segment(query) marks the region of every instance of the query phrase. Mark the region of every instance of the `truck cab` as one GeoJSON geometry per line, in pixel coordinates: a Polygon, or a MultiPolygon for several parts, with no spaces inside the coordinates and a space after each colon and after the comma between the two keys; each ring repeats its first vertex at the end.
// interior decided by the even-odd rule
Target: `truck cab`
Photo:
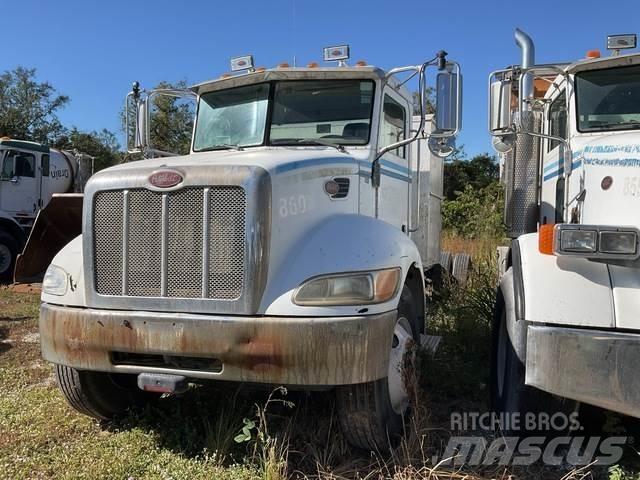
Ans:
{"type": "Polygon", "coordinates": [[[424,267],[436,263],[439,228],[427,216],[439,217],[439,205],[430,202],[419,209],[420,189],[441,188],[442,159],[426,152],[447,155],[460,126],[460,69],[441,52],[431,61],[386,72],[368,65],[346,66],[345,46],[325,49],[326,61],[339,61],[339,66],[255,68],[251,56],[231,60],[236,73],[196,85],[187,92],[167,91],[143,92],[136,83],[127,100],[131,150],[152,158],[103,170],[92,177],[85,190],[82,233],[55,257],[44,278],[40,322],[43,357],[56,365],[60,388],[74,408],[98,418],[110,418],[138,401],[142,393],[177,393],[195,381],[218,380],[284,385],[299,389],[336,389],[342,424],[351,443],[366,448],[388,448],[388,438],[397,438],[410,400],[401,367],[404,359],[425,328],[424,267]],[[178,157],[156,147],[148,134],[154,99],[163,94],[174,98],[185,93],[197,103],[190,154],[178,157]],[[432,66],[437,73],[439,115],[431,125],[426,116],[426,71],[432,66]],[[397,75],[418,76],[419,115],[413,116],[413,96],[397,75]]]}
{"type": "Polygon", "coordinates": [[[503,155],[502,171],[506,189],[506,226],[512,241],[499,291],[494,339],[493,394],[496,407],[503,412],[537,411],[552,407],[558,397],[601,407],[640,418],[640,395],[633,368],[640,359],[640,323],[637,313],[640,306],[640,251],[638,243],[640,220],[637,210],[640,140],[640,80],[640,53],[622,54],[626,48],[635,48],[635,35],[610,36],[607,43],[614,54],[603,58],[598,51],[590,51],[585,59],[570,63],[535,65],[533,40],[519,30],[515,38],[523,53],[522,64],[492,73],[490,84],[490,129],[496,149],[503,155]]]}

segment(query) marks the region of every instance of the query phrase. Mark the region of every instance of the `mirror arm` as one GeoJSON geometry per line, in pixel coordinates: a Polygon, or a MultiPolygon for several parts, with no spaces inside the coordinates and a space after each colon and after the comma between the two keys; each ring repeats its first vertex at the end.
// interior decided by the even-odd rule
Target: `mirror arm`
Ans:
{"type": "Polygon", "coordinates": [[[420,106],[420,124],[415,134],[411,137],[388,145],[379,150],[372,163],[372,174],[371,172],[372,185],[375,189],[380,186],[380,168],[379,163],[382,156],[388,152],[404,146],[417,140],[424,127],[425,120],[424,110],[425,112],[425,95],[424,91],[425,85],[425,71],[427,66],[435,60],[435,58],[418,66],[398,67],[389,71],[385,78],[385,84],[391,75],[408,71],[416,71],[412,77],[417,73],[419,76],[420,106]]]}

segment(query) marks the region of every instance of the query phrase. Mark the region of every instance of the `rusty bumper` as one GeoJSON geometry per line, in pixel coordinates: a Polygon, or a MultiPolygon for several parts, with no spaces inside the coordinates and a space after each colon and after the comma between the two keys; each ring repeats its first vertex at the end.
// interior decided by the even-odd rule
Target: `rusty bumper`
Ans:
{"type": "Polygon", "coordinates": [[[396,317],[395,311],[377,315],[333,318],[257,317],[222,316],[85,309],[65,307],[43,303],[40,312],[40,327],[42,354],[46,360],[84,370],[136,373],[149,372],[177,374],[197,378],[307,386],[320,386],[361,383],[379,379],[387,376],[388,358],[396,317]]]}

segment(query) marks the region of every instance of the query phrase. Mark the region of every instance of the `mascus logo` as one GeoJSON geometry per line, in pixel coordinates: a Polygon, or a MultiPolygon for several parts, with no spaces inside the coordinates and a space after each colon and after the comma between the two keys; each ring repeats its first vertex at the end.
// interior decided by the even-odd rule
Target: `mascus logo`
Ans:
{"type": "Polygon", "coordinates": [[[162,171],[157,171],[151,174],[149,178],[149,182],[154,186],[160,188],[169,188],[177,185],[183,181],[183,176],[179,173],[175,171],[169,170],[160,170],[162,171]]]}

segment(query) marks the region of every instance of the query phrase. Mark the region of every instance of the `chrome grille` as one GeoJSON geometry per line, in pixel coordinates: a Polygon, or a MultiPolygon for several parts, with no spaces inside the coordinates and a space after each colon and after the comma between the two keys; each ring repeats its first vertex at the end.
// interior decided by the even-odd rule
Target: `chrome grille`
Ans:
{"type": "Polygon", "coordinates": [[[187,188],[172,192],[162,193],[141,189],[97,192],[94,197],[93,230],[95,289],[101,295],[182,298],[199,298],[229,300],[240,298],[243,289],[245,261],[245,235],[246,195],[243,188],[234,186],[222,186],[206,188],[187,188]]]}

